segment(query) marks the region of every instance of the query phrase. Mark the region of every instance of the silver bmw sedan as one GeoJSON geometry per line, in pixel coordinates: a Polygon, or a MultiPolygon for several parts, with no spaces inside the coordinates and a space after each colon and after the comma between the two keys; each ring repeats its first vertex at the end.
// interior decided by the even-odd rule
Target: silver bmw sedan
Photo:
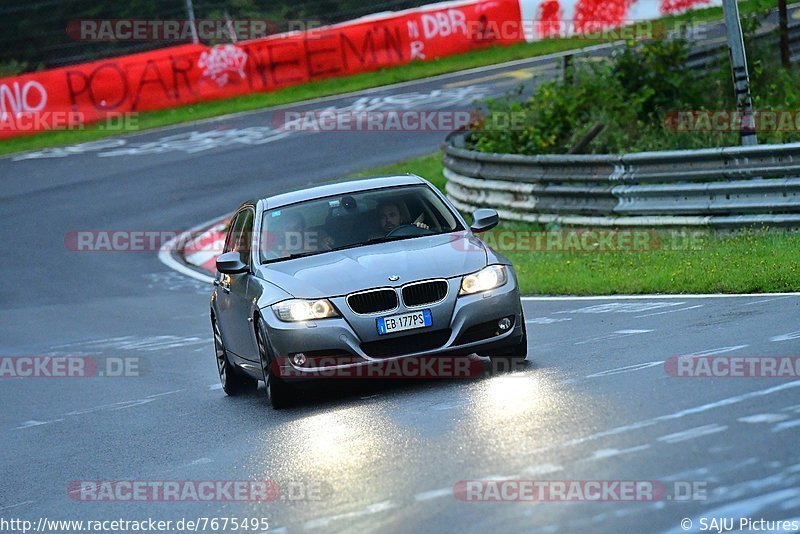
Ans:
{"type": "Polygon", "coordinates": [[[445,196],[423,178],[407,174],[331,184],[242,203],[231,220],[223,251],[216,261],[218,274],[211,300],[211,317],[219,375],[224,392],[233,396],[264,381],[271,406],[278,408],[288,405],[298,393],[295,382],[326,372],[343,372],[397,360],[460,354],[480,355],[506,362],[526,359],[527,336],[515,271],[511,263],[475,236],[499,224],[496,210],[477,209],[469,226],[445,196]]]}

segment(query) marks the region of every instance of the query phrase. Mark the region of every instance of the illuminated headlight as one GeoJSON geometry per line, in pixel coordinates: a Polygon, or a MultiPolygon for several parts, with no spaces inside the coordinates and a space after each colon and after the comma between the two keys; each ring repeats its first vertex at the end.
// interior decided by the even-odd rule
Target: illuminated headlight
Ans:
{"type": "Polygon", "coordinates": [[[313,320],[340,316],[328,299],[312,300],[291,299],[273,305],[272,308],[280,320],[287,322],[293,322],[313,320]]]}
{"type": "Polygon", "coordinates": [[[508,279],[506,269],[501,265],[491,265],[478,272],[467,276],[463,278],[459,295],[467,295],[487,291],[504,285],[508,279]]]}

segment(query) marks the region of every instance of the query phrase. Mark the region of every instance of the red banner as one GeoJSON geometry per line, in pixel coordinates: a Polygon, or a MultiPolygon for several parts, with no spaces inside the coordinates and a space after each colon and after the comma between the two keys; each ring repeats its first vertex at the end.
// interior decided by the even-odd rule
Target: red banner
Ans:
{"type": "Polygon", "coordinates": [[[330,77],[341,76],[404,64],[416,60],[430,60],[494,44],[509,44],[524,39],[520,32],[505,33],[494,31],[502,22],[522,20],[518,0],[472,0],[464,2],[440,4],[380,17],[370,17],[342,24],[289,35],[277,35],[264,39],[210,48],[200,45],[186,45],[164,48],[155,51],[0,79],[0,139],[51,129],[67,129],[126,113],[174,107],[255,92],[262,92],[330,77]]]}

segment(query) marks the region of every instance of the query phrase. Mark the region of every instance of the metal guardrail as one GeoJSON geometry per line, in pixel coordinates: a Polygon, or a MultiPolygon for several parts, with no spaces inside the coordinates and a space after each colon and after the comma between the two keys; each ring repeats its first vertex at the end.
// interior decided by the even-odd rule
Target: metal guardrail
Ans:
{"type": "Polygon", "coordinates": [[[496,208],[503,219],[568,225],[624,227],[629,226],[707,226],[721,228],[760,226],[800,227],[800,143],[614,155],[550,155],[528,156],[477,152],[465,148],[465,132],[456,132],[447,137],[444,160],[447,195],[458,208],[468,211],[482,207],[496,208]]]}
{"type": "MultiPolygon", "coordinates": [[[[728,49],[725,37],[721,37],[710,43],[693,47],[687,58],[687,65],[691,70],[707,71],[722,64],[729,69],[727,61],[728,55],[728,49]]],[[[789,42],[792,63],[800,61],[800,22],[792,21],[788,26],[789,42]]],[[[775,26],[756,33],[755,39],[760,44],[774,45],[775,50],[779,50],[779,34],[775,26]]]]}

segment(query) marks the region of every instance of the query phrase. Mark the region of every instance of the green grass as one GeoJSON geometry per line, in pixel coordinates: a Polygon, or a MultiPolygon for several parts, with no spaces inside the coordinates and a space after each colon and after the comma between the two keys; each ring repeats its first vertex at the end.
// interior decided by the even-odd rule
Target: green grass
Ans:
{"type": "MultiPolygon", "coordinates": [[[[797,259],[800,248],[800,234],[777,232],[749,232],[725,235],[718,235],[687,231],[683,237],[672,235],[670,247],[651,247],[658,250],[617,252],[502,251],[515,265],[523,294],[570,295],[640,294],[651,293],[762,293],[800,291],[800,270],[797,259]]],[[[441,159],[442,153],[438,153],[365,171],[354,176],[412,172],[424,177],[444,191],[441,159]]],[[[498,230],[543,231],[540,226],[504,222],[498,230]]],[[[660,238],[669,239],[670,234],[660,233],[660,238]]]]}
{"type": "MultiPolygon", "coordinates": [[[[91,141],[120,134],[166,126],[233,113],[247,111],[339,94],[428,77],[473,68],[570,50],[601,43],[604,39],[575,38],[571,39],[554,39],[508,46],[496,46],[427,62],[415,62],[402,66],[344,77],[327,79],[266,93],[256,93],[233,98],[163,110],[145,112],[138,114],[135,129],[115,130],[102,129],[98,123],[88,125],[82,130],[47,132],[6,140],[0,144],[0,154],[39,149],[91,141]]],[[[666,17],[662,20],[668,27],[678,21],[704,22],[722,19],[722,8],[708,8],[673,17],[666,17]]],[[[743,14],[751,12],[762,0],[748,0],[739,7],[743,14]]]]}

